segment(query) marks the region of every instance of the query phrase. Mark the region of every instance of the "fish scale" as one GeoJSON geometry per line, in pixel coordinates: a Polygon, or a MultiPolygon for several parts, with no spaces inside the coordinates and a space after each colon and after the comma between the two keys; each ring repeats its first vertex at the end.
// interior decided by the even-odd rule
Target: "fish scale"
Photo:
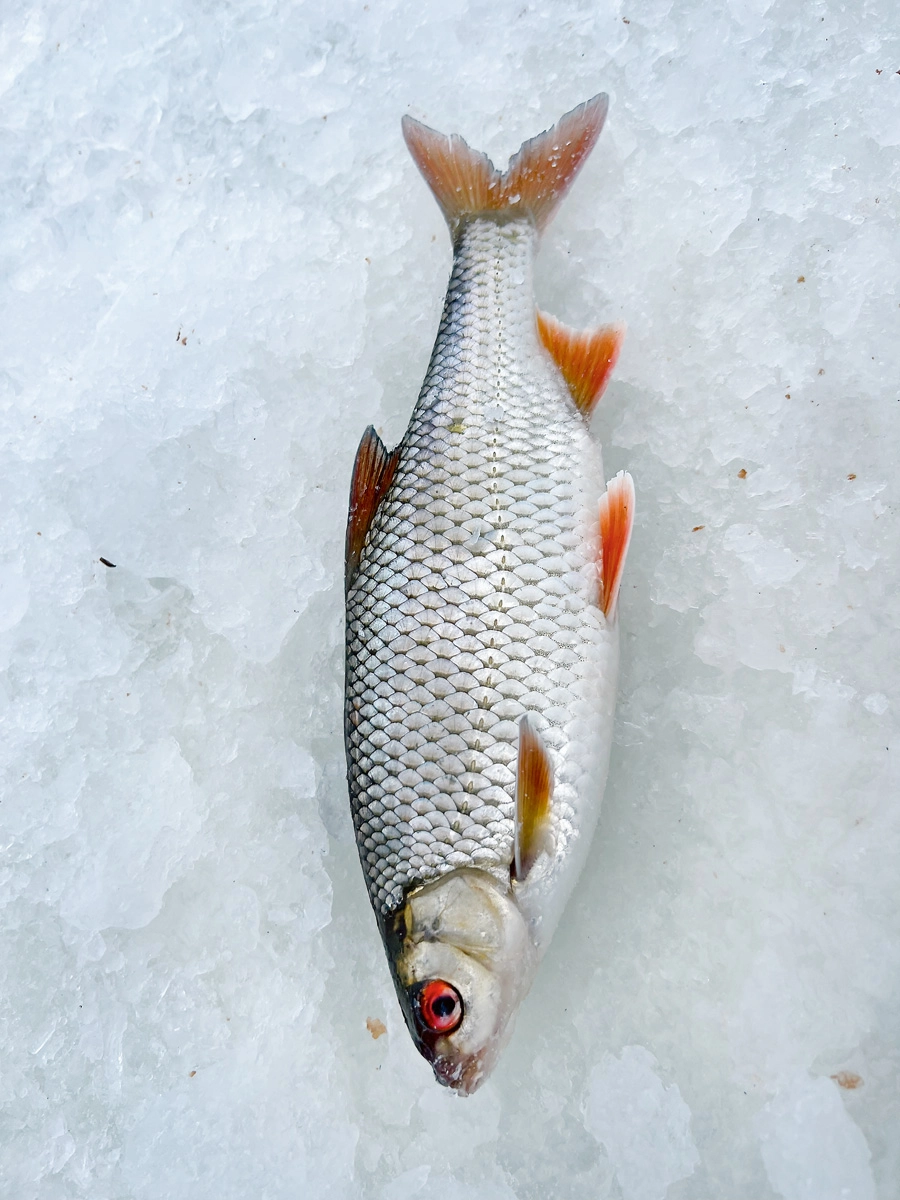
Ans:
{"type": "Polygon", "coordinates": [[[507,882],[513,853],[519,720],[527,714],[542,737],[553,763],[552,852],[539,862],[529,916],[534,926],[552,924],[539,883],[575,861],[573,843],[590,839],[606,765],[618,653],[615,629],[598,607],[596,505],[604,486],[601,457],[560,373],[538,340],[532,294],[532,262],[537,234],[531,221],[474,218],[457,233],[453,271],[429,369],[403,441],[394,478],[373,519],[347,597],[347,736],[350,794],[360,856],[373,905],[383,920],[400,907],[409,891],[463,867],[477,868],[507,882]]]}

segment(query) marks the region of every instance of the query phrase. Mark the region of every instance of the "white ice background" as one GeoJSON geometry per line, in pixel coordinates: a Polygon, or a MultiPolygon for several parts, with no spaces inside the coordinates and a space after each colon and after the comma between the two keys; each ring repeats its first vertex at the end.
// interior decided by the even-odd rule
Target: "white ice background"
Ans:
{"type": "Polygon", "coordinates": [[[415,1200],[874,1200],[900,1196],[897,682],[898,606],[900,20],[891,0],[590,0],[368,0],[5,0],[0,13],[0,272],[2,788],[0,795],[0,1195],[6,1200],[415,1200]],[[627,466],[638,485],[638,518],[622,597],[623,665],[611,773],[592,857],[494,1078],[465,1101],[437,1087],[402,1026],[358,865],[345,792],[342,738],[342,544],[350,466],[364,426],[400,437],[430,353],[450,260],[444,222],[399,137],[405,111],[504,160],[518,144],[600,89],[612,96],[607,130],[545,239],[536,277],[540,305],[572,324],[627,321],[626,350],[594,422],[610,474],[627,466]]]}

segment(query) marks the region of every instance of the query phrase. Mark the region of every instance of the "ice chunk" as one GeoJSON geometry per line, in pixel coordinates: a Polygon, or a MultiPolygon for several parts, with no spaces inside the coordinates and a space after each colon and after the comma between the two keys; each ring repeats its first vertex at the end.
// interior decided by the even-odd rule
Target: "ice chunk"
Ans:
{"type": "Polygon", "coordinates": [[[119,759],[87,780],[82,796],[83,822],[78,839],[81,853],[89,857],[90,868],[74,871],[61,897],[60,908],[63,918],[86,931],[100,931],[111,926],[133,929],[146,925],[158,912],[170,881],[199,850],[191,845],[201,825],[203,814],[189,768],[175,744],[170,740],[147,745],[142,751],[119,759]]]}
{"type": "Polygon", "coordinates": [[[670,1185],[691,1175],[700,1160],[690,1130],[691,1115],[676,1083],[664,1086],[656,1071],[658,1064],[653,1055],[642,1046],[626,1046],[618,1058],[608,1054],[592,1071],[589,1079],[584,1112],[585,1125],[603,1146],[615,1171],[624,1200],[664,1200],[670,1185]]]}
{"type": "Polygon", "coordinates": [[[865,1137],[844,1106],[836,1083],[831,1080],[800,1074],[790,1080],[760,1112],[755,1121],[762,1155],[770,1183],[782,1200],[877,1200],[871,1165],[871,1156],[865,1137]]]}
{"type": "Polygon", "coordinates": [[[413,1200],[426,1194],[426,1186],[432,1169],[427,1163],[402,1173],[383,1187],[379,1200],[413,1200]]]}
{"type": "Polygon", "coordinates": [[[18,564],[7,562],[0,564],[0,632],[4,632],[15,627],[27,612],[29,601],[30,589],[28,580],[18,564]]]}

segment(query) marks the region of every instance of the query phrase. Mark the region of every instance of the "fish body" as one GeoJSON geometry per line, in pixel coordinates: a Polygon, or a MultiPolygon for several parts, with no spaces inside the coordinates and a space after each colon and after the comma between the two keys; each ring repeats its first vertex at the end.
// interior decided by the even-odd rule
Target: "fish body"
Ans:
{"type": "Polygon", "coordinates": [[[614,362],[622,332],[608,329],[580,336],[535,312],[531,273],[540,230],[600,132],[606,99],[599,96],[523,147],[504,176],[462,142],[407,122],[407,142],[447,216],[454,242],[452,274],[428,371],[404,438],[391,453],[369,429],[358,451],[348,527],[346,698],[345,720],[350,798],[361,863],[410,1032],[440,1081],[468,1094],[486,1077],[510,1032],[513,1013],[528,987],[582,867],[599,812],[611,741],[618,657],[615,599],[634,509],[629,478],[620,475],[607,492],[599,448],[585,422],[614,362]]]}

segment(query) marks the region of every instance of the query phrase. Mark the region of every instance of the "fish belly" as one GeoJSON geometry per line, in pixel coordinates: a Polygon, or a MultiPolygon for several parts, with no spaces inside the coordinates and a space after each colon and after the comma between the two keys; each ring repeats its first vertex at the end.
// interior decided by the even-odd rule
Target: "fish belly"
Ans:
{"type": "Polygon", "coordinates": [[[513,853],[518,721],[527,713],[550,753],[554,776],[551,843],[519,889],[518,901],[540,947],[549,937],[583,862],[598,814],[608,761],[617,670],[617,632],[598,606],[598,499],[604,488],[601,456],[556,367],[537,340],[531,278],[535,233],[529,223],[481,220],[470,221],[457,236],[453,270],[430,368],[402,444],[396,474],[372,522],[347,599],[346,731],[350,793],[359,851],[373,905],[382,920],[402,904],[408,891],[458,868],[480,868],[507,882],[513,853]]]}

